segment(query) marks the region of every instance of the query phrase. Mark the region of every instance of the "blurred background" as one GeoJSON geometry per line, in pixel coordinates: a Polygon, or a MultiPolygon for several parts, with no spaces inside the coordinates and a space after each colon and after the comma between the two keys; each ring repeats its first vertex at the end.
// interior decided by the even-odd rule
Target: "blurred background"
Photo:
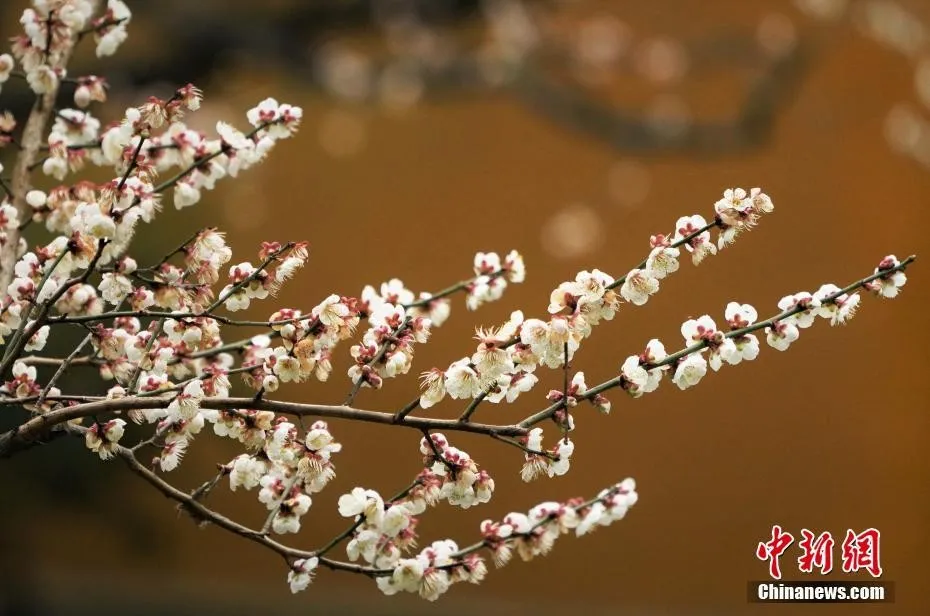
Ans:
{"type": "MultiPolygon", "coordinates": [[[[357,397],[360,407],[392,410],[416,396],[416,373],[472,353],[474,326],[500,324],[515,309],[544,316],[550,290],[585,268],[623,275],[647,253],[650,234],[669,233],[679,215],[710,215],[724,188],[761,186],[775,200],[776,214],[698,269],[686,261],[645,309],[627,306],[585,344],[573,363],[593,384],[614,376],[621,362],[653,336],[678,349],[681,321],[707,313],[720,320],[727,301],[750,302],[768,317],[784,294],[862,278],[887,254],[926,253],[930,170],[930,6],[922,0],[597,1],[467,0],[165,0],[134,3],[130,38],[116,56],[97,61],[84,48],[69,74],[104,74],[112,84],[109,103],[92,111],[106,121],[119,118],[124,108],[192,81],[205,91],[204,106],[188,123],[209,133],[220,118],[245,127],[245,111],[267,96],[303,107],[305,123],[295,139],[280,144],[267,162],[234,181],[225,181],[199,206],[178,212],[171,207],[138,238],[136,258],[149,263],[204,225],[225,229],[236,261],[253,260],[261,240],[309,240],[309,266],[273,300],[255,302],[245,318],[264,319],[279,305],[309,308],[331,292],[357,296],[364,285],[399,277],[414,291],[435,291],[469,275],[474,252],[519,250],[527,260],[528,280],[474,314],[456,296],[451,319],[420,347],[412,374],[357,397]]],[[[928,614],[930,434],[930,337],[926,323],[930,275],[919,261],[898,301],[865,298],[859,315],[845,328],[816,324],[786,354],[764,347],[758,361],[721,371],[685,393],[667,383],[655,394],[633,401],[616,392],[610,417],[579,406],[572,470],[567,476],[526,485],[519,479],[520,453],[481,438],[454,437],[498,482],[493,501],[465,512],[442,506],[423,518],[420,544],[446,537],[473,543],[479,522],[545,501],[589,494],[629,476],[636,478],[641,499],[624,520],[585,539],[561,539],[550,556],[492,571],[481,587],[458,585],[435,605],[407,596],[385,598],[369,580],[322,571],[308,590],[292,597],[280,558],[215,528],[200,529],[117,463],[103,464],[78,442],[59,441],[0,463],[0,614],[447,614],[574,613],[652,615],[860,613],[928,614]],[[794,533],[880,529],[884,578],[896,582],[896,604],[759,607],[746,602],[746,583],[766,578],[767,567],[753,555],[775,523],[794,533]]],[[[401,429],[330,423],[345,450],[335,458],[339,478],[316,501],[295,544],[312,550],[343,529],[334,502],[356,484],[394,493],[419,471],[418,436],[401,429]]],[[[170,478],[183,490],[198,486],[240,450],[205,433],[170,478]]],[[[343,345],[331,381],[281,389],[275,397],[327,403],[341,402],[348,390],[349,345],[343,345]]],[[[476,418],[509,423],[533,412],[560,376],[552,371],[514,406],[483,406],[476,418]]],[[[265,513],[253,494],[218,489],[209,503],[238,520],[256,525],[265,513]]],[[[23,116],[32,100],[22,85],[10,82],[0,96],[0,106],[23,116]]],[[[24,1],[0,5],[0,35],[13,36],[24,1]]],[[[68,387],[99,392],[95,373],[73,372],[68,387]]],[[[799,579],[793,549],[782,559],[786,579],[799,579]]],[[[455,418],[463,409],[447,400],[434,413],[455,418]]]]}

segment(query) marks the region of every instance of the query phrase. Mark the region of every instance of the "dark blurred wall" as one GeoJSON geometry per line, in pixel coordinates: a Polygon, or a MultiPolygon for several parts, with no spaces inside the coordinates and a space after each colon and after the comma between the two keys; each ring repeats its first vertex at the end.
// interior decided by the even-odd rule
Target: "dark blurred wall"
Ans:
{"type": "MultiPolygon", "coordinates": [[[[518,452],[477,438],[453,437],[497,479],[492,503],[464,512],[443,507],[424,516],[421,543],[448,536],[470,544],[480,522],[548,500],[591,494],[627,476],[637,478],[640,501],[623,521],[584,539],[563,538],[549,557],[492,572],[481,587],[457,586],[435,607],[404,597],[386,598],[367,580],[322,571],[309,590],[291,598],[281,559],[212,528],[200,532],[167,501],[131,479],[117,463],[103,467],[75,444],[58,443],[0,465],[5,494],[0,505],[0,556],[55,614],[151,608],[186,613],[351,613],[435,613],[502,613],[756,614],[766,610],[745,603],[746,581],[766,576],[753,551],[776,522],[797,535],[803,527],[844,535],[846,529],[880,528],[885,579],[896,581],[898,602],[884,613],[926,615],[930,511],[928,455],[930,338],[925,320],[930,294],[930,272],[918,261],[899,300],[867,299],[849,326],[832,328],[819,321],[785,354],[764,346],[759,360],[710,375],[697,388],[682,393],[667,381],[656,394],[632,401],[615,392],[610,417],[579,407],[572,470],[566,477],[522,485],[518,452]],[[56,495],[73,480],[85,487],[65,500],[56,495]]],[[[885,115],[895,101],[912,99],[912,70],[900,57],[844,27],[821,29],[798,17],[799,31],[817,50],[795,98],[778,115],[769,144],[756,150],[715,158],[662,155],[638,158],[553,124],[506,95],[446,99],[393,114],[367,106],[338,106],[273,67],[230,68],[200,83],[208,98],[196,124],[208,130],[220,118],[244,123],[244,110],[266,95],[304,107],[306,121],[296,140],[282,144],[265,164],[233,182],[224,182],[206,204],[181,212],[167,211],[144,249],[171,248],[198,225],[215,224],[228,231],[236,262],[253,258],[260,240],[310,240],[310,264],[280,295],[249,312],[262,319],[280,305],[308,308],[331,292],[349,295],[398,275],[415,291],[436,290],[468,275],[474,251],[519,249],[527,259],[528,279],[474,315],[456,298],[451,320],[417,351],[415,373],[471,353],[473,326],[498,324],[519,307],[529,316],[544,316],[550,290],[582,269],[598,268],[620,277],[647,253],[649,235],[669,232],[679,215],[709,214],[723,188],[761,186],[774,198],[776,213],[699,269],[686,262],[644,309],[626,305],[585,344],[573,363],[593,384],[613,376],[622,360],[654,336],[679,349],[681,321],[707,313],[720,321],[727,301],[749,302],[768,317],[782,295],[868,275],[885,254],[926,253],[930,171],[893,153],[884,139],[885,115]]],[[[297,542],[311,549],[343,528],[334,508],[337,497],[357,484],[392,493],[418,472],[417,434],[398,429],[332,423],[332,430],[345,447],[335,460],[339,477],[315,502],[297,542]]],[[[690,31],[680,15],[673,22],[683,35],[720,23],[747,29],[772,6],[796,16],[784,3],[703,3],[690,31]]],[[[173,477],[181,488],[191,489],[212,475],[213,464],[237,452],[204,433],[173,477]]],[[[347,392],[348,344],[330,381],[283,389],[275,396],[337,403],[347,392]]],[[[491,421],[514,421],[534,411],[560,375],[546,372],[542,382],[514,407],[487,405],[477,415],[491,421]]],[[[362,408],[394,409],[414,397],[413,375],[357,397],[362,408]]],[[[730,109],[740,76],[735,85],[712,89],[698,79],[676,90],[683,100],[699,96],[705,108],[730,109]]],[[[213,504],[251,524],[264,514],[253,494],[229,496],[221,490],[213,504]]],[[[786,606],[784,614],[858,614],[848,606],[786,606]]],[[[139,22],[126,53],[143,59],[152,42],[139,22]]],[[[628,2],[620,13],[631,22],[655,9],[628,2]]],[[[434,412],[454,418],[461,406],[447,401],[434,412]]],[[[624,91],[607,93],[623,103],[624,91]]]]}

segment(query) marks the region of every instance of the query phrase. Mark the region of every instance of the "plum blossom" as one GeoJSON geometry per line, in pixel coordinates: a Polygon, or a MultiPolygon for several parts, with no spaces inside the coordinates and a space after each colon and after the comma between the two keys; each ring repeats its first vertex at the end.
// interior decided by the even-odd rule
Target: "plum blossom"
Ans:
{"type": "Polygon", "coordinates": [[[183,438],[175,438],[167,441],[163,447],[161,454],[153,460],[153,464],[159,467],[162,472],[169,472],[177,468],[180,464],[186,452],[188,444],[187,440],[183,438]]]}
{"type": "Polygon", "coordinates": [[[875,270],[874,274],[884,273],[877,278],[867,287],[883,298],[893,298],[897,296],[901,289],[908,280],[904,272],[899,270],[893,270],[900,265],[900,261],[893,255],[889,255],[883,259],[875,270]]]}
{"type": "Polygon", "coordinates": [[[721,335],[717,330],[716,324],[711,317],[707,315],[703,315],[697,319],[690,319],[683,323],[681,327],[681,332],[686,344],[691,344],[701,342],[714,342],[720,339],[721,335]]]}
{"type": "MultiPolygon", "coordinates": [[[[759,354],[759,342],[757,337],[750,333],[728,338],[727,342],[732,343],[720,349],[720,355],[728,364],[735,365],[744,360],[754,360],[759,354]]],[[[736,302],[729,302],[725,311],[725,319],[732,330],[743,329],[756,322],[757,316],[755,308],[748,304],[740,304],[736,302]]]]}
{"type": "Polygon", "coordinates": [[[773,211],[774,206],[770,198],[758,188],[752,188],[748,194],[743,188],[725,190],[723,198],[715,202],[715,212],[718,225],[721,229],[717,244],[721,249],[733,243],[739,234],[754,227],[757,223],[760,216],[773,211]]]}
{"type": "Polygon", "coordinates": [[[645,384],[641,388],[641,393],[650,393],[656,390],[661,382],[662,377],[669,369],[669,365],[654,366],[667,358],[667,353],[663,344],[657,339],[651,339],[647,344],[645,350],[640,356],[641,363],[656,367],[650,367],[647,371],[647,379],[645,384]]]}
{"type": "Polygon", "coordinates": [[[784,351],[788,349],[791,344],[799,338],[799,331],[798,326],[793,323],[786,320],[775,320],[771,326],[765,328],[767,344],[780,351],[784,351]]]}
{"type": "Polygon", "coordinates": [[[753,203],[744,189],[740,188],[734,189],[726,189],[722,198],[716,202],[714,207],[716,213],[725,224],[732,226],[738,225],[742,218],[741,213],[752,209],[753,203]]]}
{"type": "Polygon", "coordinates": [[[767,214],[774,211],[774,205],[770,197],[766,194],[762,192],[761,188],[755,187],[750,190],[749,198],[752,202],[753,211],[758,214],[767,214]]]}
{"type": "Polygon", "coordinates": [[[2,391],[6,394],[11,394],[20,398],[29,397],[37,394],[42,390],[37,381],[37,370],[35,366],[28,365],[21,361],[15,361],[12,370],[13,379],[3,384],[2,391]]]}
{"type": "Polygon", "coordinates": [[[702,378],[706,375],[708,364],[707,360],[700,353],[696,352],[688,355],[677,363],[672,380],[679,388],[683,390],[698,384],[702,378]]]}
{"type": "Polygon", "coordinates": [[[445,388],[449,396],[454,399],[470,399],[476,397],[481,391],[482,382],[478,373],[471,364],[469,358],[463,358],[453,363],[446,371],[444,377],[445,388]]]}
{"type": "Polygon", "coordinates": [[[649,296],[657,292],[659,288],[659,279],[651,274],[650,270],[646,270],[634,269],[628,273],[624,282],[620,289],[620,293],[627,301],[639,306],[645,304],[648,300],[649,296]]]}
{"type": "Polygon", "coordinates": [[[819,311],[820,305],[820,300],[807,292],[800,292],[793,295],[783,297],[778,303],[778,308],[784,311],[790,311],[799,310],[795,314],[785,317],[786,321],[793,324],[799,328],[807,328],[813,325],[815,318],[819,311]]]}
{"type": "Polygon", "coordinates": [[[619,305],[618,294],[611,288],[616,285],[614,278],[599,270],[583,271],[578,273],[573,281],[563,282],[550,294],[549,314],[558,314],[568,309],[570,313],[568,318],[574,320],[581,317],[577,322],[580,326],[578,331],[586,336],[590,333],[590,327],[596,325],[602,320],[612,320],[619,305]]]}
{"type": "Polygon", "coordinates": [[[481,341],[476,352],[472,355],[470,362],[478,373],[488,379],[492,379],[505,373],[512,372],[515,368],[513,360],[509,351],[501,346],[496,337],[490,336],[479,328],[476,338],[481,341]]]}
{"type": "Polygon", "coordinates": [[[478,275],[468,287],[468,293],[466,297],[466,307],[470,310],[474,311],[483,305],[497,300],[502,297],[507,284],[506,279],[499,276],[495,277],[484,275],[478,275]]]}
{"type": "Polygon", "coordinates": [[[486,275],[491,275],[495,274],[501,270],[501,260],[497,253],[489,252],[490,253],[478,252],[474,258],[474,271],[477,276],[486,275]]]}
{"type": "Polygon", "coordinates": [[[350,493],[342,495],[338,501],[338,508],[341,516],[353,518],[362,514],[368,522],[376,526],[380,525],[384,515],[385,507],[384,501],[376,491],[355,487],[350,493]]]}
{"type": "Polygon", "coordinates": [[[699,265],[707,255],[713,255],[717,253],[717,247],[711,240],[709,231],[699,231],[708,226],[706,221],[701,215],[693,215],[679,218],[675,226],[675,233],[672,240],[676,243],[681,242],[687,237],[695,235],[684,244],[685,248],[691,253],[694,265],[699,265]]]}
{"type": "Polygon", "coordinates": [[[472,265],[476,277],[465,286],[466,294],[466,307],[470,310],[475,310],[484,304],[500,299],[509,283],[522,283],[525,278],[525,267],[522,256],[517,251],[513,250],[502,260],[498,254],[493,252],[477,252],[472,265]]]}
{"type": "Polygon", "coordinates": [[[300,518],[308,512],[312,503],[311,497],[303,493],[299,492],[290,497],[282,501],[273,519],[272,525],[272,529],[276,534],[297,533],[300,529],[300,518]]]}
{"type": "Polygon", "coordinates": [[[649,372],[642,365],[642,358],[636,354],[627,358],[621,366],[620,373],[623,380],[622,386],[632,397],[638,397],[642,395],[650,380],[649,372]]]}
{"type": "Polygon", "coordinates": [[[422,373],[420,379],[423,392],[419,399],[419,406],[424,409],[428,409],[442,400],[446,394],[445,381],[445,372],[436,368],[434,368],[429,371],[422,373]]]}
{"type": "Polygon", "coordinates": [[[306,589],[312,581],[319,563],[319,557],[313,557],[305,559],[297,559],[291,564],[291,569],[288,573],[288,581],[291,592],[296,593],[306,589]]]}
{"type": "Polygon", "coordinates": [[[585,333],[576,327],[586,323],[583,316],[579,321],[579,315],[569,316],[556,315],[552,317],[548,323],[537,319],[528,319],[523,322],[520,332],[520,341],[532,354],[539,364],[552,368],[560,367],[565,362],[566,348],[569,362],[579,347],[585,333]]]}
{"type": "Polygon", "coordinates": [[[204,397],[202,380],[196,379],[186,385],[181,393],[175,397],[166,409],[166,414],[168,418],[187,420],[192,420],[199,410],[200,404],[204,397]]]}
{"type": "Polygon", "coordinates": [[[449,300],[444,298],[434,299],[431,293],[425,292],[421,292],[417,301],[425,303],[422,305],[411,306],[407,310],[408,315],[414,318],[419,317],[425,317],[429,319],[433,327],[441,327],[449,317],[451,312],[451,308],[449,300]]]}
{"type": "Polygon", "coordinates": [[[106,14],[98,21],[102,24],[95,29],[96,53],[97,57],[103,57],[113,55],[119,47],[128,38],[127,26],[131,18],[131,12],[125,3],[121,0],[108,0],[106,14]]]}
{"type": "Polygon", "coordinates": [[[650,238],[651,251],[646,261],[646,271],[656,279],[660,280],[677,271],[680,266],[678,259],[680,255],[680,249],[671,246],[671,241],[665,236],[660,234],[650,238]]]}
{"type": "Polygon", "coordinates": [[[230,490],[235,491],[239,486],[249,490],[258,486],[262,477],[268,472],[268,462],[249,454],[239,454],[230,464],[229,478],[230,484],[230,490]]]}
{"type": "MultiPolygon", "coordinates": [[[[42,350],[46,345],[50,331],[50,327],[48,325],[44,325],[37,330],[29,339],[23,348],[26,352],[31,351],[42,350]]],[[[30,321],[30,325],[35,322],[30,321]]]]}
{"type": "Polygon", "coordinates": [[[574,407],[578,404],[578,399],[583,397],[588,390],[585,380],[584,372],[578,372],[571,379],[567,392],[556,390],[551,390],[547,396],[547,399],[553,402],[562,402],[564,399],[564,404],[568,407],[574,407]]]}
{"type": "Polygon", "coordinates": [[[279,104],[277,100],[269,97],[247,112],[247,119],[252,126],[259,130],[261,134],[273,140],[286,139],[296,132],[302,119],[303,112],[302,108],[286,104],[279,104]]]}
{"type": "Polygon", "coordinates": [[[109,273],[105,273],[99,287],[101,297],[110,304],[115,305],[122,301],[128,295],[133,292],[133,286],[130,280],[125,276],[119,274],[109,273]]]}
{"type": "Polygon", "coordinates": [[[489,393],[486,397],[487,402],[498,403],[504,399],[508,403],[512,403],[523,393],[530,391],[538,382],[538,377],[533,373],[520,370],[516,370],[511,373],[500,375],[493,387],[489,389],[489,393]]]}
{"type": "Polygon", "coordinates": [[[15,62],[13,58],[10,54],[5,53],[0,55],[0,87],[8,80],[15,66],[15,62]]]}
{"type": "Polygon", "coordinates": [[[106,460],[111,459],[114,455],[119,442],[123,435],[126,423],[123,419],[116,418],[103,423],[94,423],[85,433],[85,443],[88,449],[98,454],[101,460],[106,460]]]}
{"type": "Polygon", "coordinates": [[[608,525],[625,517],[627,512],[638,500],[635,481],[628,478],[618,484],[599,493],[596,501],[582,516],[575,529],[575,533],[578,537],[588,534],[599,527],[608,525]]]}
{"type": "Polygon", "coordinates": [[[736,302],[729,302],[726,307],[725,312],[725,319],[732,329],[742,329],[754,323],[758,317],[757,312],[754,307],[748,304],[740,304],[736,302]]]}
{"type": "Polygon", "coordinates": [[[526,274],[526,269],[523,257],[517,250],[511,250],[505,257],[502,266],[503,271],[508,282],[516,284],[524,282],[526,274]]]}
{"type": "Polygon", "coordinates": [[[860,293],[845,294],[841,292],[840,288],[833,284],[824,284],[812,295],[821,303],[817,315],[830,320],[831,325],[844,324],[854,316],[861,300],[860,293]],[[828,302],[826,298],[833,298],[828,302]]]}
{"type": "Polygon", "coordinates": [[[525,461],[521,474],[524,481],[528,483],[543,473],[550,477],[565,475],[570,467],[570,458],[574,450],[574,443],[565,436],[553,448],[547,451],[542,448],[543,432],[541,428],[533,428],[528,436],[523,438],[526,449],[525,461]]]}

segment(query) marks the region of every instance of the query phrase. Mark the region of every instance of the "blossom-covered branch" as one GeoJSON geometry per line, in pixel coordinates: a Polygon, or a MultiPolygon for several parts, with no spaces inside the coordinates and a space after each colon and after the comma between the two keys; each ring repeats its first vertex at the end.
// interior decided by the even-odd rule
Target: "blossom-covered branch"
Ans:
{"type": "MultiPolygon", "coordinates": [[[[93,36],[98,56],[112,54],[126,38],[132,12],[121,0],[108,0],[102,12],[92,0],[35,0],[23,15],[24,34],[13,41],[13,55],[0,55],[0,85],[16,73],[37,98],[18,147],[13,182],[0,184],[0,242],[2,246],[0,318],[0,412],[17,419],[16,427],[0,435],[0,458],[61,437],[78,437],[100,460],[121,459],[132,472],[201,523],[209,523],[270,549],[285,558],[291,591],[305,590],[319,566],[371,576],[384,593],[413,592],[433,601],[457,582],[479,583],[487,573],[483,551],[500,567],[516,552],[525,560],[549,552],[556,538],[570,532],[580,536],[622,518],[639,497],[630,478],[587,500],[553,501],[480,525],[480,540],[463,548],[447,538],[416,552],[420,519],[439,503],[464,509],[489,504],[498,486],[488,470],[450,440],[464,431],[514,449],[523,481],[568,474],[576,447],[570,436],[585,416],[575,408],[585,400],[604,414],[612,409],[605,392],[618,387],[633,397],[655,391],[666,377],[683,390],[699,383],[709,371],[758,357],[760,330],[769,346],[784,351],[819,317],[838,325],[853,317],[863,290],[888,299],[897,296],[915,257],[882,259],[873,274],[843,288],[830,284],[782,298],[777,314],[760,322],[753,306],[731,301],[725,309],[726,330],[707,315],[683,323],[684,348],[669,355],[657,339],[621,363],[619,374],[591,388],[574,364],[582,344],[602,322],[613,320],[623,305],[644,306],[676,270],[684,249],[695,266],[726,248],[775,208],[762,189],[728,189],[714,205],[713,217],[682,216],[668,233],[651,236],[647,258],[617,279],[601,270],[583,271],[551,291],[546,318],[528,318],[518,309],[500,327],[476,328],[477,349],[447,366],[422,371],[419,396],[400,409],[374,410],[354,406],[359,393],[410,373],[416,348],[450,317],[453,295],[462,294],[468,311],[501,298],[507,287],[525,281],[526,267],[520,253],[477,252],[470,276],[438,292],[413,292],[398,278],[363,288],[357,297],[331,291],[311,306],[269,308],[265,320],[237,319],[228,315],[271,300],[309,261],[308,241],[262,241],[253,260],[236,261],[223,233],[212,227],[197,230],[151,265],[141,266],[130,253],[137,230],[157,220],[167,193],[178,210],[195,205],[221,180],[235,177],[268,158],[276,143],[297,133],[303,110],[268,97],[246,112],[247,131],[219,121],[211,135],[189,129],[183,118],[199,109],[203,93],[191,84],[180,86],[166,99],[152,97],[105,124],[87,109],[107,98],[106,82],[99,76],[66,76],[66,60],[75,46],[93,36]],[[410,484],[387,499],[361,481],[338,499],[337,512],[349,525],[313,551],[293,548],[271,537],[299,533],[317,495],[331,484],[342,449],[329,423],[373,422],[401,438],[416,430],[422,466],[410,484]],[[219,473],[189,493],[167,481],[207,425],[214,436],[238,442],[241,453],[218,464],[219,473]],[[343,402],[299,403],[275,398],[282,384],[329,380],[337,353],[351,358],[343,402]],[[246,527],[206,505],[209,495],[227,481],[230,491],[253,491],[265,514],[260,528],[246,527]],[[475,422],[482,404],[521,404],[533,395],[542,409],[515,423],[475,422]],[[83,340],[62,358],[43,355],[49,341],[67,330],[79,330],[83,340]],[[112,179],[100,184],[71,177],[90,164],[110,170],[112,179]],[[74,108],[52,109],[60,83],[75,85],[74,108]],[[533,392],[546,368],[557,372],[561,387],[544,393],[533,392]],[[413,415],[449,401],[462,406],[453,417],[413,415]],[[30,250],[24,236],[40,224],[54,239],[30,250]],[[82,393],[62,391],[68,371],[82,370],[82,393]],[[48,190],[33,189],[33,172],[62,183],[48,190]],[[558,435],[552,446],[543,446],[545,421],[552,420],[558,435]],[[234,394],[234,376],[249,395],[234,394]],[[343,544],[347,561],[332,556],[343,544]],[[259,331],[242,338],[241,327],[259,331]]],[[[14,142],[15,118],[0,111],[0,146],[14,142]]]]}
{"type": "MultiPolygon", "coordinates": [[[[759,341],[751,332],[765,329],[767,344],[782,352],[800,337],[800,329],[810,327],[818,316],[830,321],[831,325],[843,324],[855,314],[861,298],[855,291],[863,289],[885,298],[894,298],[907,280],[903,272],[917,257],[913,255],[901,261],[892,255],[883,259],[872,274],[841,289],[834,284],[823,284],[816,293],[800,292],[783,298],[777,303],[782,312],[756,323],[757,313],[753,306],[730,301],[724,314],[729,331],[720,331],[711,316],[706,315],[686,321],[681,327],[682,335],[689,346],[671,354],[666,354],[664,345],[657,339],[650,340],[644,352],[627,358],[616,377],[590,388],[582,384],[573,394],[575,401],[587,400],[599,408],[609,410],[610,404],[602,394],[609,389],[620,387],[634,398],[656,390],[664,374],[671,374],[672,381],[681,389],[686,389],[698,383],[706,375],[708,366],[717,372],[725,364],[734,365],[758,357],[759,341]]],[[[563,405],[556,403],[522,421],[519,425],[529,428],[557,414],[563,405]]]]}

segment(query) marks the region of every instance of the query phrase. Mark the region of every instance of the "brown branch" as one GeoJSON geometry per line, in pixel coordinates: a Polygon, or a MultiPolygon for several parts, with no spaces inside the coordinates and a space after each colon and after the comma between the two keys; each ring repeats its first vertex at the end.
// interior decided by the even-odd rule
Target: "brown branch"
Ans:
{"type": "MultiPolygon", "coordinates": [[[[315,553],[294,548],[269,538],[261,532],[242,525],[202,504],[194,497],[172,486],[138,461],[131,450],[117,445],[113,450],[126,464],[132,472],[139,476],[168,498],[179,503],[180,508],[192,515],[195,519],[211,523],[225,530],[266,547],[279,554],[290,562],[294,559],[315,557],[315,553]]],[[[375,569],[322,557],[319,560],[320,564],[334,570],[341,570],[364,574],[370,576],[376,574],[375,569]]]]}
{"type": "MultiPolygon", "coordinates": [[[[454,420],[410,417],[397,421],[394,413],[361,409],[344,406],[321,405],[251,398],[205,398],[201,403],[202,408],[221,410],[229,408],[246,408],[270,411],[299,417],[307,416],[342,419],[372,423],[404,426],[418,430],[435,430],[456,431],[507,436],[521,436],[528,433],[528,429],[513,425],[497,425],[474,423],[464,423],[454,420]]],[[[170,397],[134,397],[114,399],[101,399],[55,410],[32,418],[18,427],[0,435],[0,458],[17,445],[37,439],[54,427],[74,419],[131,410],[159,409],[167,407],[171,401],[170,397]]],[[[19,404],[31,402],[34,398],[3,400],[4,404],[19,404]]],[[[61,397],[48,396],[47,401],[55,401],[61,397]]]]}

